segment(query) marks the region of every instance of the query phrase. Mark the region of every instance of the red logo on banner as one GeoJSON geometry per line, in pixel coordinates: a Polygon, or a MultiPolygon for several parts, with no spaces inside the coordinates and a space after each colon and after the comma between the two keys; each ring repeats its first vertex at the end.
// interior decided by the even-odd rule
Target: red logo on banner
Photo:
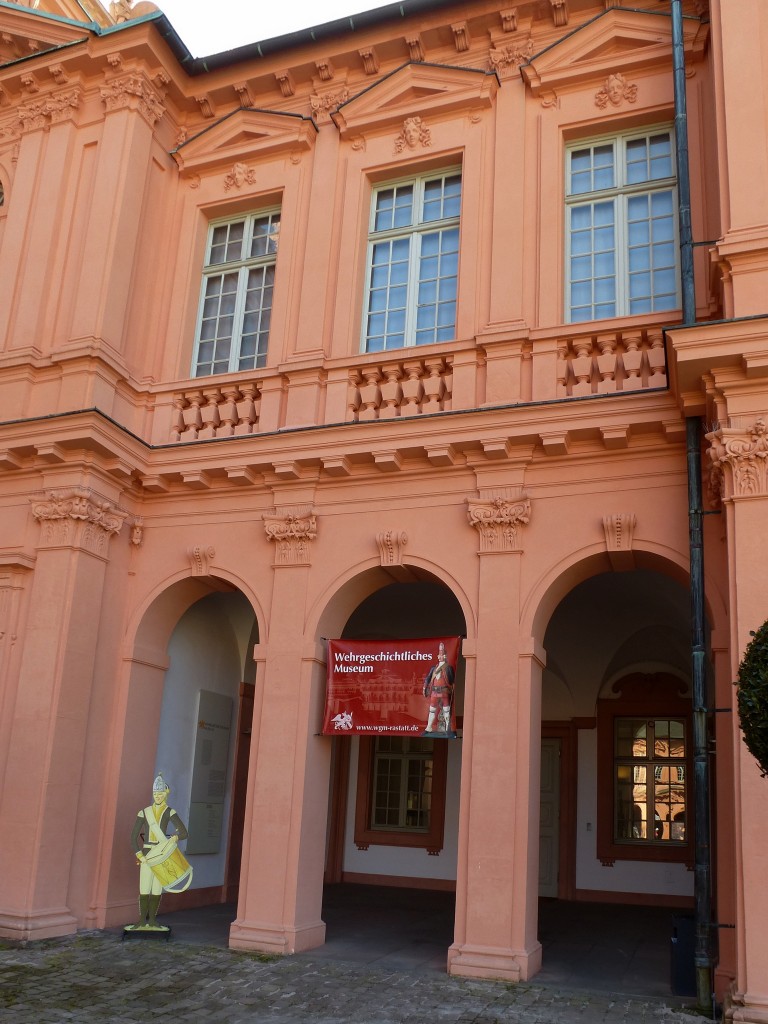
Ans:
{"type": "Polygon", "coordinates": [[[376,735],[456,737],[453,701],[459,637],[439,637],[399,641],[328,641],[327,688],[323,733],[327,735],[376,735]]]}

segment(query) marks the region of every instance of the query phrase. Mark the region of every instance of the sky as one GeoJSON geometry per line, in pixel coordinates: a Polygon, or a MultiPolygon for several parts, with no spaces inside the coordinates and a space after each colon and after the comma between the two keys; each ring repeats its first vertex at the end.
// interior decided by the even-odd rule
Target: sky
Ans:
{"type": "Polygon", "coordinates": [[[375,0],[216,0],[212,3],[208,0],[155,0],[156,4],[166,15],[193,56],[200,57],[320,24],[353,14],[389,5],[375,0]]]}

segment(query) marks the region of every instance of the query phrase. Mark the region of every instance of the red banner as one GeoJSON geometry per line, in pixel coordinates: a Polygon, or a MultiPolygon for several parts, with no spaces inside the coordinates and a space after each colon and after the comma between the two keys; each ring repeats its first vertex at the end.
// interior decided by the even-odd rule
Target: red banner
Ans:
{"type": "Polygon", "coordinates": [[[329,735],[422,735],[446,738],[455,737],[454,690],[459,644],[459,637],[438,637],[398,641],[328,641],[326,707],[322,733],[329,735]]]}

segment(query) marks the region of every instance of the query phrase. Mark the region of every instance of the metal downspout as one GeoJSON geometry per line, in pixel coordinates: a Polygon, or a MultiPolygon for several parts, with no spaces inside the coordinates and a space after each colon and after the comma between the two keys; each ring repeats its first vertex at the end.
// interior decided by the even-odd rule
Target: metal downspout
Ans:
{"type": "MultiPolygon", "coordinates": [[[[694,957],[698,1008],[704,1011],[711,1011],[713,996],[712,971],[712,891],[710,829],[710,802],[706,670],[707,663],[702,522],[701,453],[701,425],[699,417],[686,417],[689,521],[690,583],[692,630],[691,642],[693,707],[693,742],[695,821],[694,852],[695,944],[694,957]]],[[[683,21],[681,0],[671,0],[676,150],[679,205],[678,212],[680,240],[683,325],[692,325],[696,320],[690,199],[683,21]]]]}

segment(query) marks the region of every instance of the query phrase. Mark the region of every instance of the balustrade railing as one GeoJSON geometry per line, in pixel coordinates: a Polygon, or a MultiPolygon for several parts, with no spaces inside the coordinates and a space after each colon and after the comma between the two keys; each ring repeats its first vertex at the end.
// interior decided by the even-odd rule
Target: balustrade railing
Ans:
{"type": "Polygon", "coordinates": [[[263,370],[258,376],[231,375],[219,382],[212,378],[178,387],[155,386],[151,434],[154,443],[189,441],[260,433],[298,426],[345,422],[369,422],[457,410],[638,392],[667,386],[666,358],[661,324],[650,323],[600,331],[575,325],[556,331],[536,330],[523,337],[459,343],[438,354],[401,350],[397,354],[359,355],[312,368],[263,370]]]}
{"type": "Polygon", "coordinates": [[[259,416],[261,397],[258,382],[251,382],[220,387],[196,388],[176,393],[173,397],[173,417],[170,435],[172,441],[200,440],[218,437],[258,433],[259,416]]]}
{"type": "Polygon", "coordinates": [[[562,398],[635,391],[667,386],[666,361],[662,331],[658,329],[615,331],[601,334],[582,335],[563,339],[558,343],[557,397],[562,398]]]}
{"type": "Polygon", "coordinates": [[[360,422],[444,411],[451,408],[452,388],[452,360],[450,356],[427,359],[402,359],[351,369],[349,375],[348,420],[360,422]]]}

